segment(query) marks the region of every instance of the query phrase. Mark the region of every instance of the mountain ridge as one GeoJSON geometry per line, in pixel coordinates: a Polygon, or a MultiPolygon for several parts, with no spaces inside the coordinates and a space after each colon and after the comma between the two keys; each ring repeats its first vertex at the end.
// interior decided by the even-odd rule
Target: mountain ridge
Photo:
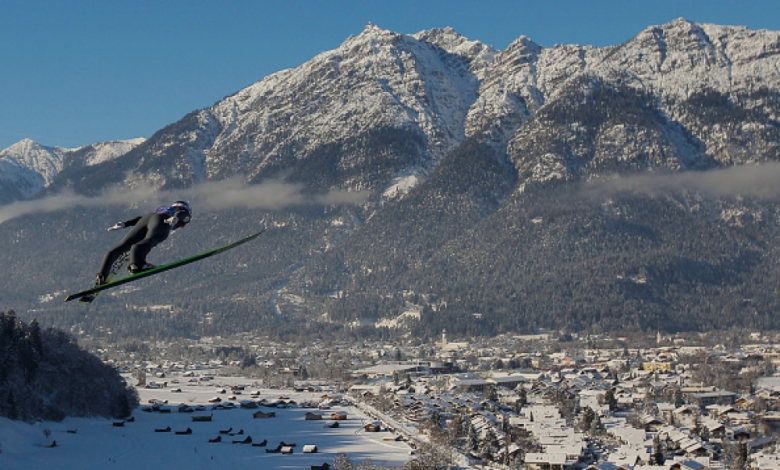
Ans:
{"type": "MultiPolygon", "coordinates": [[[[695,23],[681,18],[660,26],[650,26],[623,44],[599,49],[591,46],[559,45],[548,49],[521,35],[503,51],[466,39],[450,28],[428,30],[412,35],[398,34],[371,24],[336,49],[323,52],[298,67],[277,72],[229,96],[207,109],[191,112],[193,124],[186,141],[164,143],[176,146],[183,156],[175,165],[188,168],[190,182],[224,178],[240,170],[221,163],[225,156],[243,153],[246,165],[253,166],[247,179],[264,178],[257,168],[273,167],[269,160],[285,158],[279,155],[291,151],[306,155],[315,147],[376,127],[400,127],[411,125],[427,139],[424,167],[431,169],[439,157],[470,136],[491,140],[500,151],[524,122],[565,88],[563,84],[585,74],[609,81],[617,76],[622,85],[645,90],[662,104],[658,108],[675,121],[675,109],[664,103],[678,101],[702,90],[724,93],[755,92],[758,86],[780,89],[780,77],[771,62],[777,62],[780,40],[777,32],[695,23]],[[443,64],[454,64],[446,79],[432,80],[431,75],[442,76],[443,64]],[[290,139],[287,123],[293,121],[297,123],[290,139]],[[255,135],[254,141],[242,142],[240,135],[255,135]],[[334,100],[334,96],[349,96],[349,100],[334,100]]],[[[48,185],[60,167],[40,170],[48,185]]]]}
{"type": "MultiPolygon", "coordinates": [[[[181,256],[183,248],[206,249],[259,220],[275,229],[250,253],[228,255],[198,272],[181,271],[143,288],[144,295],[101,299],[118,317],[93,321],[88,330],[156,335],[136,315],[152,316],[166,334],[216,334],[267,325],[280,332],[312,325],[344,328],[391,317],[412,303],[423,312],[412,334],[437,335],[443,326],[463,334],[488,334],[508,328],[526,332],[540,326],[575,329],[646,328],[690,329],[723,328],[751,307],[751,325],[780,328],[771,317],[778,305],[768,293],[779,274],[772,257],[780,245],[777,197],[764,200],[744,196],[747,186],[713,198],[699,187],[676,189],[646,181],[647,190],[606,189],[587,192],[594,181],[704,173],[762,163],[756,171],[775,172],[769,164],[780,161],[780,32],[694,23],[680,18],[665,25],[649,27],[621,45],[599,48],[575,45],[541,46],[522,35],[501,52],[444,27],[407,36],[369,24],[360,34],[296,67],[274,73],[208,107],[191,113],[115,158],[62,170],[38,196],[44,200],[66,189],[94,198],[113,188],[151,187],[167,194],[195,194],[200,184],[242,179],[249,188],[279,181],[303,195],[274,210],[231,207],[196,210],[199,232],[183,231],[175,246],[159,247],[154,256],[181,256]],[[334,191],[369,194],[353,204],[317,204],[315,196],[334,191]],[[176,328],[147,310],[162,296],[170,302],[176,328]],[[747,307],[738,298],[754,299],[747,307]]],[[[0,225],[12,248],[0,258],[10,269],[0,283],[9,289],[21,280],[52,293],[66,269],[35,260],[26,268],[39,272],[52,268],[52,276],[38,280],[19,272],[19,253],[53,244],[28,227],[62,227],[66,243],[55,252],[74,272],[88,272],[96,262],[79,254],[106,244],[98,235],[98,222],[113,219],[116,206],[21,217],[0,225]]],[[[41,318],[75,323],[77,311],[42,301],[28,308],[41,318]]],[[[195,200],[196,207],[208,207],[208,200],[195,200]]],[[[24,292],[13,292],[14,302],[24,298],[24,292]]]]}

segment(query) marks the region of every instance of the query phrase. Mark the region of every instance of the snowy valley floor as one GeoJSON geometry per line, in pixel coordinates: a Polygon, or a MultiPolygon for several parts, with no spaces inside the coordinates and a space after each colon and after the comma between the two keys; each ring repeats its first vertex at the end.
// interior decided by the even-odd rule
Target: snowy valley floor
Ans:
{"type": "MultiPolygon", "coordinates": [[[[220,396],[224,401],[231,393],[230,388],[225,395],[217,395],[218,389],[230,385],[218,377],[218,385],[202,385],[176,384],[163,389],[140,389],[141,407],[147,406],[149,400],[168,400],[169,413],[134,411],[134,421],[115,427],[115,420],[101,419],[68,418],[62,422],[23,423],[0,418],[0,470],[40,469],[73,470],[89,469],[146,470],[166,469],[265,469],[298,469],[309,470],[310,466],[331,463],[337,454],[345,452],[355,464],[369,459],[380,465],[401,466],[410,459],[410,447],[404,442],[384,440],[393,436],[388,432],[369,433],[363,430],[369,419],[356,408],[337,406],[325,411],[300,408],[275,409],[271,408],[212,410],[183,413],[177,411],[177,404],[207,405],[210,398],[220,396]],[[265,450],[275,448],[281,441],[296,444],[292,454],[269,453],[265,450]],[[346,412],[347,420],[339,422],[340,428],[327,428],[333,421],[329,417],[331,412],[346,412]],[[256,443],[267,440],[269,445],[262,447],[232,443],[248,436],[256,443]],[[276,418],[253,418],[253,412],[260,410],[276,412],[276,418]],[[307,411],[328,414],[323,420],[304,420],[307,411]],[[230,428],[235,432],[244,429],[243,435],[229,436],[218,432],[230,428]],[[193,416],[213,416],[212,422],[193,422],[193,416]],[[303,453],[303,445],[317,445],[318,453],[303,453]],[[207,441],[221,435],[223,442],[211,443],[207,441]],[[191,428],[193,434],[185,435],[174,434],[191,428]],[[154,432],[170,426],[171,432],[154,432]],[[56,447],[47,447],[55,440],[56,447]],[[171,392],[178,387],[182,392],[171,392]]],[[[248,387],[236,400],[275,400],[283,396],[299,402],[318,399],[321,394],[292,392],[281,390],[260,390],[260,396],[248,396],[254,388],[248,387]]]]}

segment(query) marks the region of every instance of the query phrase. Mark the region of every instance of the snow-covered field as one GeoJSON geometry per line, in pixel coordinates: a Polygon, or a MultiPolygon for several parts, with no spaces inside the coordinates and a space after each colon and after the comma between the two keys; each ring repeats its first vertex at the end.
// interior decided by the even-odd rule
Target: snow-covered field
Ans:
{"type": "MultiPolygon", "coordinates": [[[[278,409],[270,408],[213,410],[179,413],[177,407],[180,403],[209,406],[208,400],[218,395],[226,402],[232,391],[225,386],[227,394],[218,394],[219,386],[192,385],[184,382],[161,389],[139,389],[143,408],[150,400],[168,400],[169,413],[134,411],[134,422],[127,422],[121,427],[114,425],[116,421],[100,418],[69,418],[61,422],[23,423],[0,418],[0,470],[138,469],[149,470],[194,469],[300,469],[309,470],[310,466],[331,463],[338,453],[346,453],[355,464],[368,458],[380,465],[402,466],[410,457],[410,447],[404,442],[383,440],[393,435],[388,432],[368,433],[363,428],[370,420],[353,406],[335,406],[329,410],[296,408],[278,409]],[[296,444],[292,454],[269,453],[265,450],[275,448],[281,441],[296,444]],[[340,428],[324,427],[334,422],[329,417],[331,412],[346,412],[348,420],[339,421],[340,428]],[[269,444],[265,447],[232,443],[248,436],[256,443],[267,440],[269,444]],[[252,413],[259,410],[276,412],[276,418],[254,419],[252,413]],[[327,414],[322,420],[305,421],[306,411],[327,414]],[[193,416],[213,416],[212,422],[193,422],[193,416]],[[303,445],[316,445],[318,453],[303,453],[303,445]],[[243,435],[229,436],[218,431],[231,429],[236,433],[243,428],[243,435]],[[174,433],[191,428],[193,434],[179,435],[174,433]],[[221,435],[223,442],[211,443],[207,441],[221,435]],[[170,426],[171,432],[154,432],[170,426]],[[178,387],[182,392],[171,392],[178,387]],[[48,447],[55,440],[56,446],[48,447]]],[[[318,400],[322,393],[300,393],[276,390],[260,390],[260,396],[249,396],[254,389],[248,386],[236,400],[275,400],[283,396],[296,401],[318,400]]]]}

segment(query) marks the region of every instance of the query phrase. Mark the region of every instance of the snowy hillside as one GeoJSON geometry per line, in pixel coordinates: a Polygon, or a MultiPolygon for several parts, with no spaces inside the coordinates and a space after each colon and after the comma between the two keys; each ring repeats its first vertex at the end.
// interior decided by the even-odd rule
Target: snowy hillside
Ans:
{"type": "MultiPolygon", "coordinates": [[[[379,465],[400,466],[410,459],[410,446],[404,442],[383,440],[392,434],[388,432],[368,433],[362,429],[371,419],[352,406],[335,406],[326,412],[315,409],[291,408],[224,409],[212,410],[208,399],[218,395],[219,386],[181,385],[182,393],[172,393],[174,387],[138,390],[145,404],[150,400],[170,403],[162,406],[171,413],[135,411],[131,422],[104,419],[68,418],[61,422],[40,422],[32,424],[0,418],[0,469],[64,470],[90,468],[167,470],[173,468],[204,469],[220,468],[243,469],[267,469],[308,468],[313,465],[332,464],[337,454],[344,453],[356,464],[368,459],[379,465]],[[339,421],[339,428],[328,428],[330,413],[346,413],[347,420],[339,421]],[[281,441],[293,445],[291,454],[273,453],[265,450],[275,449],[281,441]],[[178,404],[204,407],[204,411],[182,413],[178,411],[178,404]],[[259,410],[275,412],[275,418],[254,419],[252,413],[259,410]],[[325,419],[313,421],[304,419],[307,410],[326,415],[325,419]],[[193,416],[213,416],[209,422],[193,422],[193,416]],[[316,446],[316,453],[304,453],[303,448],[310,445],[316,446]],[[190,428],[192,434],[176,434],[190,428]],[[235,444],[248,438],[252,443],[235,444]],[[209,443],[219,436],[222,442],[209,443]],[[219,433],[232,428],[231,434],[219,433]],[[252,445],[265,441],[265,446],[252,445]],[[168,432],[154,431],[170,428],[168,432]]],[[[258,396],[250,397],[248,388],[242,399],[277,401],[280,390],[260,390],[258,396]]],[[[318,394],[306,393],[283,392],[297,402],[320,401],[318,394]]]]}
{"type": "MultiPolygon", "coordinates": [[[[90,147],[84,162],[85,166],[91,166],[106,162],[125,154],[145,141],[145,138],[136,138],[134,139],[99,143],[89,146],[90,147]]],[[[84,149],[83,147],[77,150],[84,149]]]]}
{"type": "Polygon", "coordinates": [[[280,156],[281,148],[293,142],[297,154],[302,158],[318,148],[351,136],[386,127],[419,129],[425,136],[430,157],[435,160],[464,139],[464,121],[467,110],[475,100],[479,80],[473,69],[479,72],[494,57],[493,49],[478,42],[469,41],[450,30],[434,30],[414,36],[399,34],[369,24],[360,35],[348,39],[337,49],[322,53],[299,67],[274,74],[226,99],[213,108],[201,111],[201,121],[207,121],[209,116],[215,116],[221,131],[208,151],[205,163],[207,177],[219,177],[236,171],[235,156],[240,153],[242,167],[246,166],[251,177],[280,156]]]}

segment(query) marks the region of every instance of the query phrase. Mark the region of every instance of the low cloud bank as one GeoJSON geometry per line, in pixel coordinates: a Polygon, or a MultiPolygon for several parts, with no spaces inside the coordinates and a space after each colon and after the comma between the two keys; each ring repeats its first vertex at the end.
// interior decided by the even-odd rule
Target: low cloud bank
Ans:
{"type": "Polygon", "coordinates": [[[780,163],[771,162],[767,163],[744,165],[721,169],[700,172],[694,171],[667,174],[651,173],[625,177],[601,178],[588,183],[583,190],[585,194],[594,197],[603,197],[622,192],[651,195],[677,192],[682,190],[697,191],[713,197],[747,197],[770,201],[780,201],[780,163]]]}
{"type": "Polygon", "coordinates": [[[303,193],[303,185],[272,181],[251,186],[237,177],[229,180],[214,182],[205,182],[186,189],[158,191],[148,186],[138,186],[131,189],[113,189],[104,193],[97,197],[89,197],[76,194],[71,190],[66,190],[56,195],[38,199],[17,202],[0,207],[0,224],[17,217],[28,214],[56,212],[80,207],[87,208],[99,208],[117,205],[148,205],[148,210],[182,199],[190,201],[195,211],[204,210],[222,210],[236,208],[278,210],[293,206],[310,205],[349,205],[360,204],[368,200],[369,192],[332,191],[324,194],[310,195],[303,193]]]}

